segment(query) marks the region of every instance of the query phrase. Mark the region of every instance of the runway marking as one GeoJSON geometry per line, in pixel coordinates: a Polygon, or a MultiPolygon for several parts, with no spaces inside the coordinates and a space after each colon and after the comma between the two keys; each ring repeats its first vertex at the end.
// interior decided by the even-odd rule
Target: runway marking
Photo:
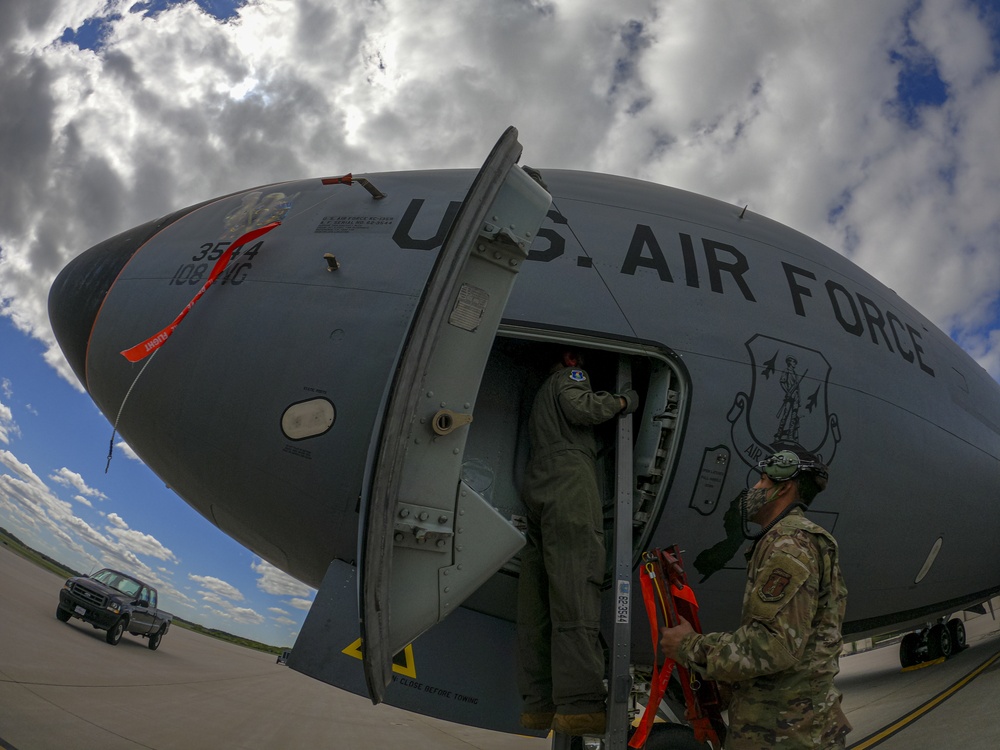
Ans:
{"type": "Polygon", "coordinates": [[[952,696],[989,668],[1000,659],[1000,652],[997,652],[978,667],[961,679],[937,695],[895,722],[885,727],[856,744],[850,746],[850,750],[866,750],[879,744],[901,731],[952,696]]]}

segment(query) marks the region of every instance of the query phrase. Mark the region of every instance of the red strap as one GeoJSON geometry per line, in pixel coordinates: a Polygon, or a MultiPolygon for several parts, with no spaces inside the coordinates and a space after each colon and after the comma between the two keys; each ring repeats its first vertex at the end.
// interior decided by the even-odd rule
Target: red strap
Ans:
{"type": "Polygon", "coordinates": [[[321,181],[323,185],[345,184],[351,187],[353,180],[352,172],[345,175],[340,177],[335,177],[325,178],[321,181]]]}
{"type": "MultiPolygon", "coordinates": [[[[645,745],[654,722],[657,711],[675,668],[682,686],[686,705],[685,718],[692,727],[696,740],[703,743],[708,742],[715,748],[722,746],[710,718],[705,713],[691,683],[691,673],[689,669],[671,659],[665,659],[662,667],[656,666],[659,640],[658,609],[654,594],[656,568],[651,569],[644,566],[640,574],[640,580],[644,603],[650,625],[654,656],[653,672],[649,698],[640,721],[628,744],[630,748],[637,749],[645,745]]],[[[693,590],[683,582],[680,586],[665,580],[662,590],[672,607],[680,600],[685,617],[699,633],[698,604],[693,590]]],[[[667,625],[677,625],[668,621],[667,625]]],[[[663,572],[662,565],[657,567],[663,572]]]]}
{"type": "MultiPolygon", "coordinates": [[[[701,701],[696,694],[692,684],[690,671],[686,668],[678,666],[678,675],[683,687],[686,707],[685,718],[691,726],[696,740],[701,743],[710,742],[713,748],[721,748],[721,743],[715,728],[703,708],[701,701]]],[[[698,604],[693,591],[689,586],[685,585],[681,587],[672,587],[672,594],[688,603],[690,607],[688,614],[689,620],[697,632],[701,631],[697,616],[698,604]]]]}
{"type": "Polygon", "coordinates": [[[698,610],[698,604],[693,590],[688,585],[680,586],[673,585],[673,592],[674,597],[679,598],[691,604],[692,608],[696,611],[698,610]]]}
{"type": "Polygon", "coordinates": [[[201,297],[214,282],[224,269],[231,258],[235,249],[262,236],[278,226],[281,222],[272,223],[246,233],[233,242],[217,261],[204,285],[172,323],[151,337],[137,345],[120,352],[128,361],[134,363],[139,362],[163,345],[201,297]]]}
{"type": "Polygon", "coordinates": [[[673,669],[674,663],[668,659],[664,664],[662,670],[657,666],[658,622],[658,612],[654,596],[654,587],[652,579],[656,572],[644,567],[640,575],[640,581],[644,604],[651,630],[651,635],[654,651],[653,671],[650,690],[650,697],[645,708],[639,725],[633,734],[628,744],[630,748],[640,748],[644,746],[653,723],[664,689],[673,669]]]}
{"type": "Polygon", "coordinates": [[[682,684],[686,707],[685,718],[693,728],[696,740],[703,743],[708,740],[713,740],[713,747],[719,747],[718,738],[707,717],[703,715],[691,684],[691,676],[689,670],[682,668],[678,668],[678,675],[682,684]]]}
{"type": "Polygon", "coordinates": [[[633,748],[640,748],[644,746],[648,738],[649,733],[654,723],[658,708],[674,669],[679,666],[672,659],[666,659],[659,671],[658,675],[654,673],[654,678],[651,684],[649,700],[645,708],[640,723],[629,742],[629,746],[633,748]]]}

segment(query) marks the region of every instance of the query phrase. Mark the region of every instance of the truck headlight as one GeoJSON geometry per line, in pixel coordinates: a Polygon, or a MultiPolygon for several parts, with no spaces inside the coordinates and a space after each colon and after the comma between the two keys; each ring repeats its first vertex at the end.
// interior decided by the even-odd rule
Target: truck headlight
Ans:
{"type": "Polygon", "coordinates": [[[120,614],[120,605],[116,602],[112,602],[107,605],[107,610],[108,610],[115,614],[120,614]]]}

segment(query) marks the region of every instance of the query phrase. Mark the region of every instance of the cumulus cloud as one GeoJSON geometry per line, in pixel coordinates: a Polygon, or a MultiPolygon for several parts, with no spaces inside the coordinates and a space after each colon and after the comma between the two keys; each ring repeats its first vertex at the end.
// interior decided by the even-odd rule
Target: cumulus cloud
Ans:
{"type": "Polygon", "coordinates": [[[202,576],[189,574],[188,578],[197,583],[204,589],[219,597],[224,597],[227,599],[235,601],[244,601],[244,595],[240,592],[238,588],[218,578],[211,576],[202,576]]]}
{"type": "Polygon", "coordinates": [[[312,605],[312,600],[305,599],[301,598],[293,598],[287,601],[288,604],[293,607],[302,610],[309,610],[312,605]]]}
{"type": "Polygon", "coordinates": [[[123,455],[128,459],[141,462],[141,459],[129,445],[124,441],[115,442],[115,447],[122,451],[123,455]]]}
{"type": "Polygon", "coordinates": [[[836,5],[690,0],[532,0],[481,7],[458,0],[385,0],[379,3],[331,3],[308,0],[239,3],[225,22],[188,2],[152,14],[143,2],[22,0],[0,10],[0,93],[13,116],[0,120],[0,223],[2,314],[50,347],[45,358],[76,385],[55,345],[45,317],[45,294],[55,273],[67,260],[102,238],[182,206],[247,186],[318,173],[476,166],[507,123],[515,123],[534,164],[635,176],[709,194],[785,222],[849,255],[966,345],[994,372],[1000,268],[996,128],[1000,113],[996,10],[983,0],[904,0],[836,5]],[[929,81],[941,95],[912,97],[914,80],[929,81]],[[97,49],[80,49],[86,28],[101,30],[97,49]]]}
{"type": "MultiPolygon", "coordinates": [[[[10,445],[10,440],[11,436],[20,436],[20,429],[14,419],[12,409],[0,401],[0,442],[6,445],[10,445]]],[[[5,399],[10,400],[13,396],[13,390],[11,382],[8,378],[3,378],[0,382],[0,389],[5,399]]]]}
{"type": "Polygon", "coordinates": [[[267,619],[250,607],[239,606],[234,602],[242,602],[245,598],[241,591],[235,586],[214,576],[204,576],[192,574],[188,574],[188,578],[199,585],[198,595],[205,604],[201,605],[203,609],[237,623],[253,625],[259,625],[267,619]]]}
{"type": "Polygon", "coordinates": [[[235,606],[230,600],[217,597],[203,592],[203,599],[218,606],[214,607],[206,603],[202,608],[217,615],[242,624],[258,625],[264,623],[266,618],[251,608],[235,606]]]}
{"type": "Polygon", "coordinates": [[[258,559],[251,564],[252,569],[258,574],[257,587],[268,594],[280,595],[292,595],[300,597],[312,596],[314,589],[294,579],[264,560],[258,559]]]}
{"type": "Polygon", "coordinates": [[[22,462],[8,451],[0,451],[0,467],[6,468],[7,472],[0,473],[0,505],[3,509],[4,515],[17,529],[30,535],[49,534],[70,552],[75,554],[78,560],[90,565],[98,562],[98,558],[82,544],[88,540],[87,533],[93,530],[80,519],[75,517],[70,504],[58,498],[32,470],[28,464],[22,462]],[[76,526],[77,522],[84,525],[84,530],[76,526]]]}
{"type": "Polygon", "coordinates": [[[0,401],[0,442],[6,445],[10,445],[10,438],[12,435],[16,436],[20,434],[18,426],[14,420],[12,410],[0,401]]]}
{"type": "Polygon", "coordinates": [[[117,513],[111,512],[106,517],[112,525],[105,527],[107,531],[119,540],[122,546],[136,553],[156,558],[165,561],[178,562],[176,556],[153,536],[130,528],[126,522],[117,513]]]}
{"type": "MultiPolygon", "coordinates": [[[[177,563],[177,557],[153,536],[133,529],[116,513],[107,514],[108,525],[104,534],[75,513],[72,504],[59,498],[31,468],[8,451],[0,451],[0,466],[7,470],[0,474],[0,503],[6,516],[20,529],[40,535],[50,535],[79,563],[88,567],[99,565],[121,568],[152,582],[162,580],[140,555],[177,563]]],[[[62,469],[49,477],[53,481],[85,491],[87,496],[77,495],[75,500],[89,506],[88,496],[104,498],[103,493],[87,487],[78,474],[62,469]]]]}
{"type": "Polygon", "coordinates": [[[93,497],[102,500],[106,500],[107,496],[102,492],[88,486],[81,475],[64,467],[48,477],[53,481],[64,486],[74,489],[80,494],[86,497],[93,497]]]}

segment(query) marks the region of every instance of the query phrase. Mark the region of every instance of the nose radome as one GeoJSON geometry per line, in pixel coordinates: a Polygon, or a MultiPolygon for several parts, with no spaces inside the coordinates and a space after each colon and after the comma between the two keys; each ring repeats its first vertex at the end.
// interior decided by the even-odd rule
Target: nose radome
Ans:
{"type": "Polygon", "coordinates": [[[138,249],[161,230],[205,204],[201,203],[133,228],[100,243],[75,258],[58,274],[50,289],[48,300],[48,313],[55,336],[67,360],[80,381],[87,387],[86,372],[86,357],[91,334],[103,301],[122,270],[138,249]]]}

